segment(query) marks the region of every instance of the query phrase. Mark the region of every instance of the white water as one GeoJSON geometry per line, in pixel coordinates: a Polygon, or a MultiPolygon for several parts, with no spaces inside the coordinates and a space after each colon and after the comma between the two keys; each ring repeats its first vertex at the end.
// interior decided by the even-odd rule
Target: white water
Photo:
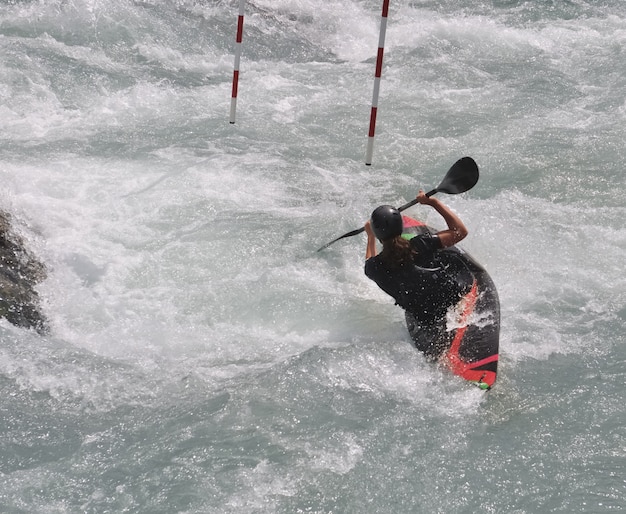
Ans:
{"type": "MultiPolygon", "coordinates": [[[[6,2],[0,8],[0,207],[10,211],[32,250],[47,264],[49,276],[39,289],[53,332],[45,338],[0,322],[0,380],[3,422],[0,440],[0,511],[13,512],[617,512],[624,508],[626,436],[624,428],[625,215],[623,162],[625,154],[626,10],[619,1],[523,2],[391,1],[373,166],[363,165],[380,14],[380,1],[259,0],[247,3],[237,124],[228,124],[237,2],[76,1],[6,2]],[[354,236],[316,254],[320,245],[362,224],[378,203],[404,204],[421,188],[433,188],[457,157],[474,156],[481,169],[481,180],[469,194],[445,198],[471,229],[464,247],[491,272],[503,305],[499,384],[487,395],[430,365],[410,346],[401,311],[362,274],[364,239],[354,236]]],[[[410,212],[436,226],[442,221],[422,207],[410,212]]]]}

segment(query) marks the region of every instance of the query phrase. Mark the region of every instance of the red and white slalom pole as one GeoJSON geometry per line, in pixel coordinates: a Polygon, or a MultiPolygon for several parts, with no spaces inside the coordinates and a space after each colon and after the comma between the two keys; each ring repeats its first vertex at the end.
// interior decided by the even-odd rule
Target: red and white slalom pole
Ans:
{"type": "Polygon", "coordinates": [[[373,152],[376,118],[378,106],[378,99],[379,95],[382,70],[384,47],[387,21],[389,4],[389,0],[383,0],[382,13],[379,38],[378,50],[376,64],[375,77],[369,128],[365,165],[371,165],[373,152]]]}
{"type": "Polygon", "coordinates": [[[231,99],[230,116],[230,123],[235,124],[235,119],[237,99],[238,89],[239,73],[242,45],[244,14],[245,0],[239,0],[239,11],[237,27],[235,50],[235,57],[233,78],[231,99]]]}

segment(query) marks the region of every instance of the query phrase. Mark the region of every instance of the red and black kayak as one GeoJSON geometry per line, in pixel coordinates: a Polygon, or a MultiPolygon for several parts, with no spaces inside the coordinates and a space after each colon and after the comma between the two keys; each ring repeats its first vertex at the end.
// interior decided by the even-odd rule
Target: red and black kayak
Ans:
{"type": "MultiPolygon", "coordinates": [[[[406,312],[407,327],[416,347],[424,352],[428,357],[441,363],[455,374],[477,385],[483,389],[490,389],[496,381],[499,353],[500,308],[498,295],[494,283],[484,268],[458,246],[442,249],[437,255],[438,264],[446,268],[448,273],[456,274],[465,284],[465,293],[456,305],[448,309],[445,319],[420,319],[418,315],[406,312]]],[[[436,231],[423,223],[403,215],[404,228],[403,237],[408,239],[422,233],[436,231]]]]}

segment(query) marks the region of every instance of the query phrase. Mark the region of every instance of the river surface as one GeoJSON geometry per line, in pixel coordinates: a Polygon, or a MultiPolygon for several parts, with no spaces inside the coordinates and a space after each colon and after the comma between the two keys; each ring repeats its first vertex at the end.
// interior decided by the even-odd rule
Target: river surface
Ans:
{"type": "MultiPolygon", "coordinates": [[[[390,0],[372,166],[364,164],[383,0],[256,0],[246,3],[236,124],[228,123],[239,2],[231,0],[7,0],[0,3],[0,207],[12,213],[16,229],[49,271],[38,290],[52,330],[45,337],[0,321],[0,511],[4,513],[442,513],[614,513],[626,511],[626,227],[626,3],[622,0],[390,0]],[[487,394],[427,362],[411,345],[401,310],[363,274],[364,236],[349,237],[318,253],[317,247],[361,225],[379,203],[402,204],[438,184],[449,166],[467,154],[481,167],[481,181],[465,195],[439,196],[459,214],[471,231],[462,246],[487,268],[498,288],[502,311],[500,374],[496,386],[487,394]]],[[[443,220],[428,207],[415,206],[408,213],[440,228],[443,220]]]]}

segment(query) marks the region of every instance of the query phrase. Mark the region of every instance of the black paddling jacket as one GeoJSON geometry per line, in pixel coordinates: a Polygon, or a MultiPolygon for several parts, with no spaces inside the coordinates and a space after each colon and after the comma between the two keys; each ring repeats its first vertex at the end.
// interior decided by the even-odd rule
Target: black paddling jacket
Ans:
{"type": "Polygon", "coordinates": [[[410,247],[417,252],[412,263],[391,267],[378,256],[370,257],[365,264],[365,274],[376,283],[381,289],[394,298],[397,304],[425,323],[437,321],[446,314],[448,307],[455,304],[469,289],[472,279],[449,262],[442,258],[442,245],[438,236],[427,233],[418,235],[410,239],[410,247]]]}

